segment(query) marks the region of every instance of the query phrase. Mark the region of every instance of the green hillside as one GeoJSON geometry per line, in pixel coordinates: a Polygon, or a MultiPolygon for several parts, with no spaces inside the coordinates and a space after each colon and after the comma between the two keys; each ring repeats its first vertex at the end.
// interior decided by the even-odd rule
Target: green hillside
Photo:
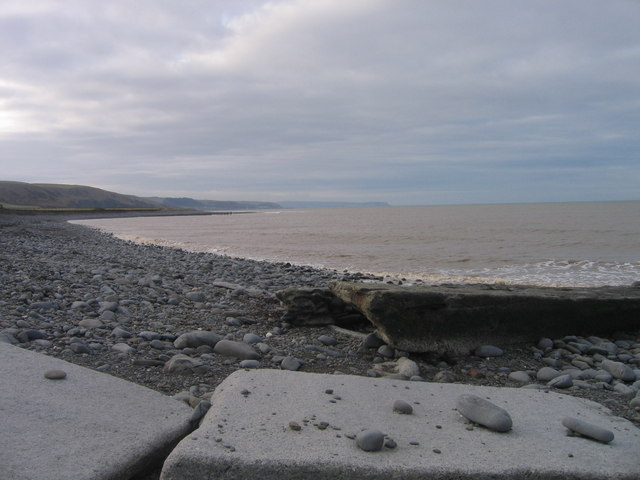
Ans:
{"type": "Polygon", "coordinates": [[[0,181],[0,203],[4,208],[27,209],[88,209],[105,208],[130,209],[163,208],[157,203],[130,195],[124,195],[92,187],[77,185],[51,184],[34,184],[10,181],[0,181]]]}

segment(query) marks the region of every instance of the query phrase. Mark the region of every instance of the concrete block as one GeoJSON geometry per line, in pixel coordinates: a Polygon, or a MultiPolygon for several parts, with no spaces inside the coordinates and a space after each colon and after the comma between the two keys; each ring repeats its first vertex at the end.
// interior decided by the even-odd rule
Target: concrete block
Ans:
{"type": "Polygon", "coordinates": [[[273,370],[254,370],[233,372],[216,390],[211,400],[212,406],[199,429],[181,441],[164,463],[161,480],[241,479],[282,480],[305,479],[323,480],[454,479],[600,479],[637,480],[640,469],[640,430],[627,420],[612,416],[608,410],[596,403],[562,394],[521,389],[418,382],[273,370]],[[513,420],[513,427],[508,433],[497,433],[485,428],[468,424],[456,410],[456,400],[463,394],[478,395],[505,409],[513,420]],[[561,419],[572,416],[615,432],[615,439],[607,445],[586,438],[568,437],[561,419]],[[364,429],[381,431],[394,441],[395,448],[384,447],[378,452],[365,452],[356,445],[355,436],[364,429]],[[392,410],[395,400],[407,401],[413,408],[413,415],[399,415],[392,410]]]}
{"type": "Polygon", "coordinates": [[[6,344],[0,342],[0,479],[13,480],[105,480],[128,479],[155,461],[162,460],[179,440],[191,431],[190,419],[192,412],[189,407],[160,393],[118,378],[88,369],[57,359],[6,344]],[[52,369],[66,372],[66,377],[59,379],[48,379],[43,375],[52,369]]]}

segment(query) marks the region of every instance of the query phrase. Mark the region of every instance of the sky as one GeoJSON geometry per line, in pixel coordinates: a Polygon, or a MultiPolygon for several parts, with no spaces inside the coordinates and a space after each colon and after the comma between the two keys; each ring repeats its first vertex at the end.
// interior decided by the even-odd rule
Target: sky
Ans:
{"type": "Polygon", "coordinates": [[[42,183],[85,184],[127,194],[221,200],[386,201],[394,205],[627,200],[640,200],[640,0],[135,0],[58,0],[1,0],[0,5],[0,179],[42,183]]]}

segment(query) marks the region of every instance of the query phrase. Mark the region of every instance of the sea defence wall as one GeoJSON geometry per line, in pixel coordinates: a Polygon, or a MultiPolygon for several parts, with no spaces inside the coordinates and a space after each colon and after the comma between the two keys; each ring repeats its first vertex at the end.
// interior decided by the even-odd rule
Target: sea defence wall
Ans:
{"type": "Polygon", "coordinates": [[[465,354],[482,343],[509,344],[538,340],[542,336],[560,337],[569,334],[595,335],[640,328],[640,287],[561,288],[526,286],[476,285],[403,286],[384,284],[341,282],[332,282],[329,288],[334,295],[363,314],[377,329],[378,336],[391,346],[409,352],[445,352],[465,354]]]}

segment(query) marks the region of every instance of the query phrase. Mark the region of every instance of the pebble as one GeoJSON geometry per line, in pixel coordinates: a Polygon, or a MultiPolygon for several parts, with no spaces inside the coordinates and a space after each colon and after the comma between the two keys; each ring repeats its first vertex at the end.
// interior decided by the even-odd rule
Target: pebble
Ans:
{"type": "Polygon", "coordinates": [[[523,384],[526,384],[531,382],[531,377],[526,372],[522,371],[517,371],[509,373],[508,378],[513,381],[523,384]]]}
{"type": "Polygon", "coordinates": [[[537,380],[543,382],[548,382],[557,377],[561,375],[561,373],[555,369],[551,367],[543,367],[538,370],[536,376],[537,380]]]}
{"type": "Polygon", "coordinates": [[[458,412],[466,418],[476,423],[498,432],[506,432],[512,429],[512,420],[507,411],[487,400],[472,394],[463,394],[458,397],[456,405],[458,412]]]}
{"type": "Polygon", "coordinates": [[[55,380],[61,380],[66,378],[67,376],[66,372],[62,370],[56,369],[51,369],[53,370],[48,370],[44,372],[44,377],[48,379],[55,380]]]}
{"type": "Polygon", "coordinates": [[[334,337],[327,335],[322,335],[318,337],[318,341],[324,345],[327,346],[332,346],[337,345],[337,341],[334,337]]]}
{"type": "Polygon", "coordinates": [[[547,382],[547,386],[555,388],[559,388],[563,389],[566,388],[570,388],[573,384],[573,377],[568,374],[563,374],[565,375],[560,375],[554,378],[547,382]]]}
{"type": "Polygon", "coordinates": [[[636,380],[636,376],[635,373],[631,367],[623,363],[606,359],[601,362],[601,367],[615,378],[619,379],[626,382],[632,382],[636,380]]]}
{"type": "Polygon", "coordinates": [[[207,345],[213,347],[224,337],[210,331],[194,330],[180,335],[173,342],[174,346],[179,349],[190,348],[196,348],[202,345],[207,345]]]}
{"type": "Polygon", "coordinates": [[[223,339],[216,343],[214,348],[214,352],[220,355],[237,358],[243,360],[247,359],[252,360],[256,360],[260,358],[260,356],[249,344],[223,339]]]}
{"type": "Polygon", "coordinates": [[[564,417],[562,423],[571,433],[577,433],[585,437],[593,439],[602,443],[610,443],[614,438],[614,433],[606,429],[572,417],[564,417]]]}
{"type": "Polygon", "coordinates": [[[260,364],[261,363],[257,360],[242,360],[239,365],[241,369],[242,368],[250,369],[259,368],[260,364]]]}
{"type": "Polygon", "coordinates": [[[378,337],[379,336],[375,333],[368,333],[363,340],[363,347],[369,349],[378,348],[384,345],[384,341],[378,337]]]}
{"type": "Polygon", "coordinates": [[[257,344],[261,342],[262,342],[262,338],[259,336],[255,334],[251,333],[246,333],[243,337],[243,342],[249,344],[257,344]]]}
{"type": "Polygon", "coordinates": [[[298,359],[294,357],[290,356],[288,356],[283,359],[280,364],[281,368],[285,370],[296,371],[300,369],[302,365],[302,362],[298,359]]]}
{"type": "Polygon", "coordinates": [[[380,347],[379,347],[377,351],[377,353],[383,357],[389,358],[393,358],[395,355],[395,350],[391,347],[388,345],[384,345],[380,347]]]}
{"type": "Polygon", "coordinates": [[[413,413],[413,408],[408,402],[399,399],[394,401],[393,406],[393,411],[397,413],[402,414],[409,415],[413,413]]]}
{"type": "Polygon", "coordinates": [[[499,357],[504,355],[504,351],[498,347],[491,345],[482,345],[475,349],[474,354],[477,356],[485,358],[492,357],[499,357]]]}
{"type": "Polygon", "coordinates": [[[378,430],[370,429],[359,432],[356,436],[356,443],[359,448],[365,451],[370,452],[380,451],[383,446],[385,441],[385,437],[383,433],[378,430]]]}

